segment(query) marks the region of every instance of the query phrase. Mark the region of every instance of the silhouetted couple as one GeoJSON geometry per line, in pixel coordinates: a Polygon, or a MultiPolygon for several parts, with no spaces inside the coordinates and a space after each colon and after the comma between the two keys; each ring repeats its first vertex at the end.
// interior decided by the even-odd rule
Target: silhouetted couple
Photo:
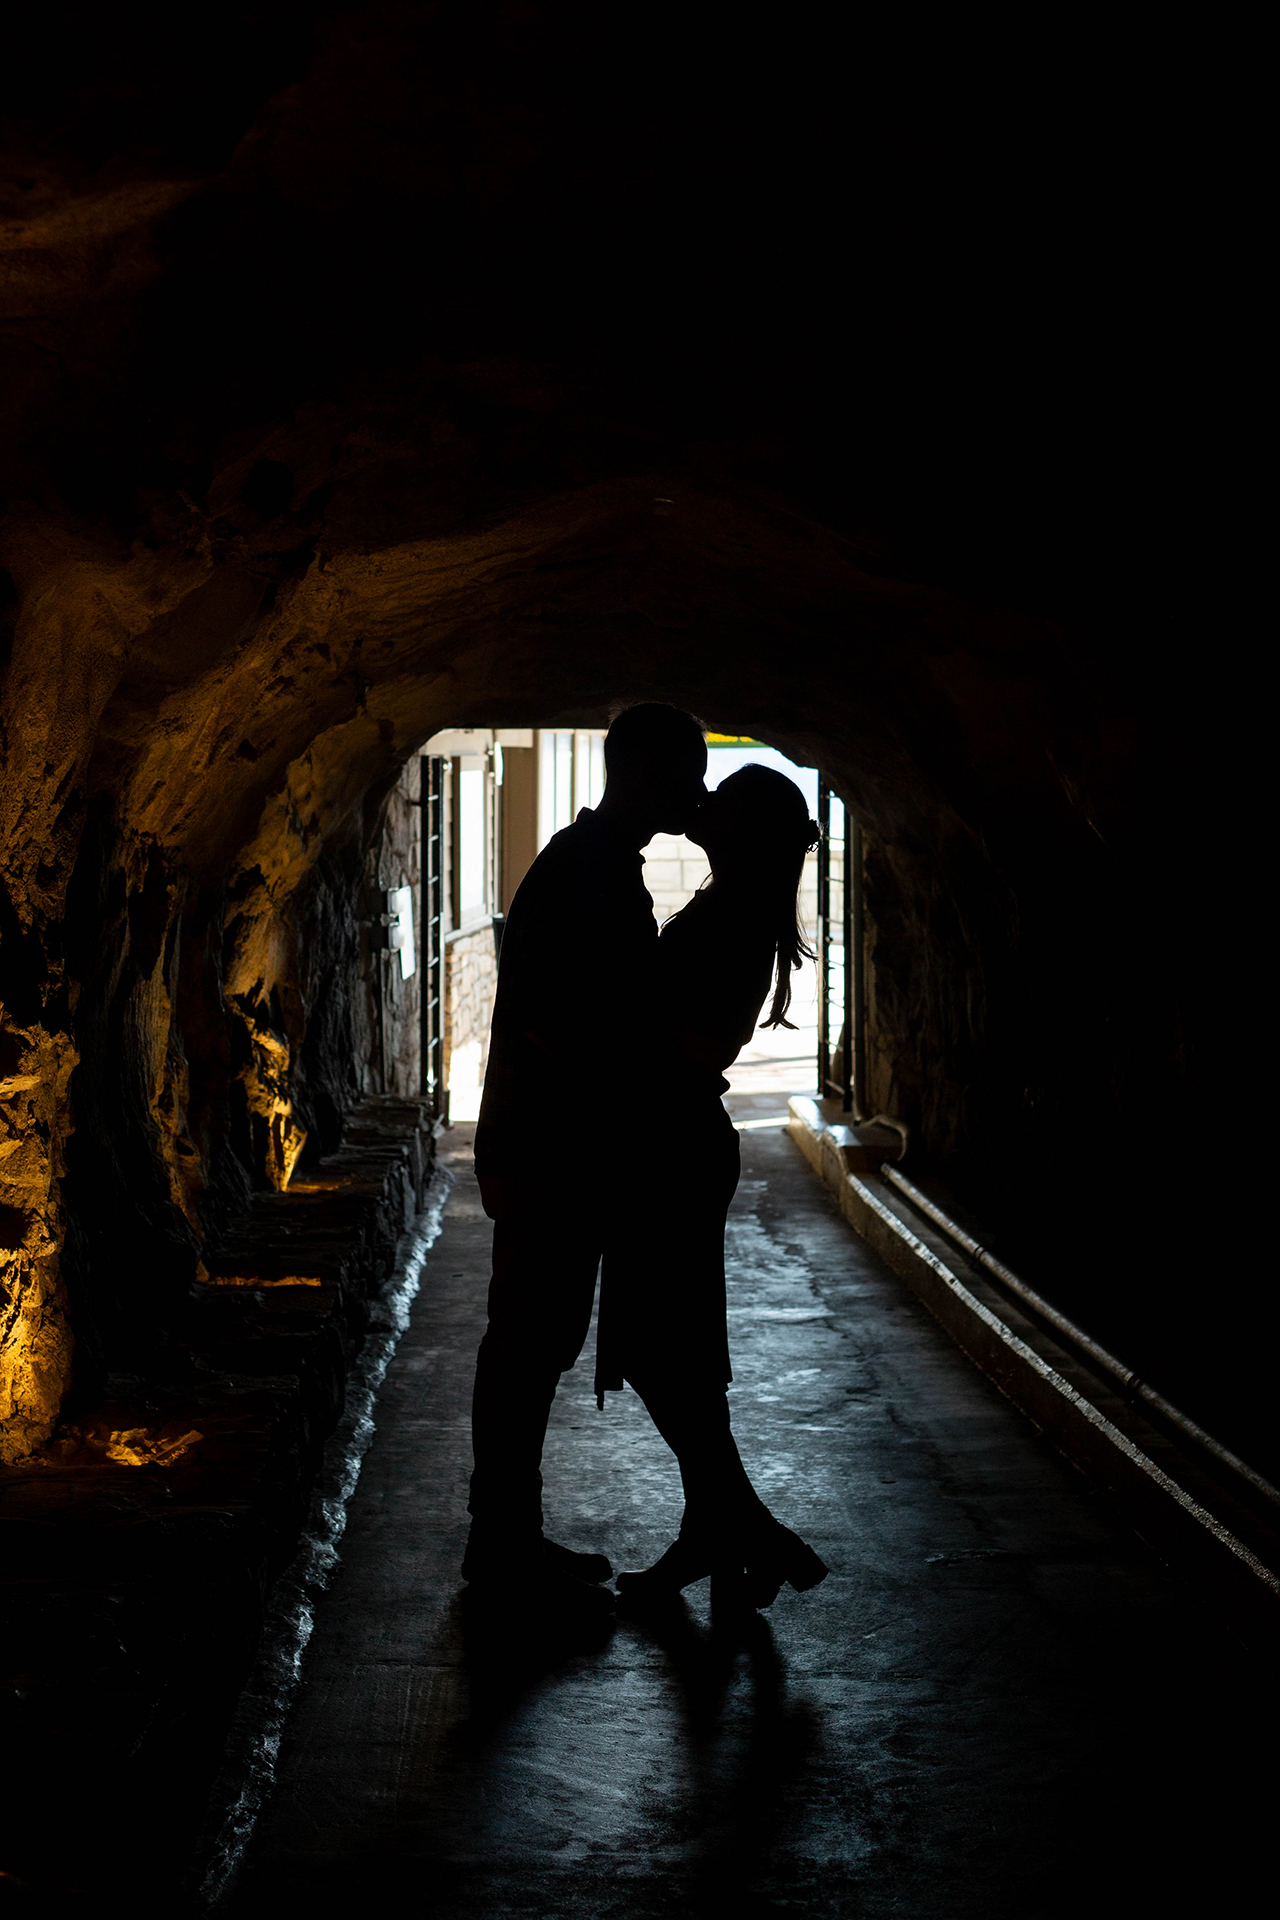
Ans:
{"type": "Polygon", "coordinates": [[[768,1513],[745,1472],[729,1427],[724,1222],[739,1176],[738,1136],[722,1101],[725,1070],[749,1038],[772,986],[768,1025],[783,1025],[802,948],[796,901],[805,853],[817,835],[798,787],[775,771],[748,765],[708,795],[704,735],[690,714],[649,703],[622,712],[605,740],[607,783],[603,801],[553,837],[519,886],[506,921],[475,1159],[485,1209],[495,1222],[488,1328],[478,1354],[473,1417],[472,1526],[462,1573],[470,1582],[567,1605],[608,1607],[609,1561],[548,1542],[542,1533],[541,1458],[547,1420],[561,1372],[574,1366],[586,1338],[600,1268],[596,1395],[632,1384],[678,1459],[687,1501],[678,1539],[649,1570],[619,1576],[619,1591],[633,1605],[663,1600],[710,1573],[724,1594],[767,1606],[784,1580],[804,1590],[826,1573],[816,1554],[768,1513]],[[707,851],[711,882],[658,933],[639,851],[658,832],[686,833],[707,851]]]}

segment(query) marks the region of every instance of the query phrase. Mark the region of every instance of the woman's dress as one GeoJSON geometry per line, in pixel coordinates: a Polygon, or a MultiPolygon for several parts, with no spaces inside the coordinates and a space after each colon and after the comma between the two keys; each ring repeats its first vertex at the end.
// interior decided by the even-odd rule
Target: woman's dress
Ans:
{"type": "Polygon", "coordinates": [[[724,1244],[726,1214],[739,1179],[739,1136],[721,1100],[729,1085],[723,1073],[751,1037],[771,981],[775,941],[752,912],[706,890],[665,925],[659,943],[659,987],[652,1059],[645,1064],[630,1184],[634,1205],[619,1212],[617,1233],[605,1251],[597,1342],[597,1394],[620,1388],[625,1378],[637,1386],[722,1391],[732,1377],[727,1343],[724,1244]]]}

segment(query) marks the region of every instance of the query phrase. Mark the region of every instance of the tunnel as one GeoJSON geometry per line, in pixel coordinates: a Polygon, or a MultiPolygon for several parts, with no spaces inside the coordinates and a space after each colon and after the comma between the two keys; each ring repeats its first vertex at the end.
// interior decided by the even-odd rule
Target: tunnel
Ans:
{"type": "MultiPolygon", "coordinates": [[[[1275,1524],[1267,1289],[1241,1212],[1196,1184],[1239,1049],[1210,966],[1218,742],[1203,677],[1185,670],[1186,605],[1161,378],[1133,360],[1159,309],[1160,272],[1127,244],[1138,113],[1027,47],[1021,83],[1004,86],[989,46],[938,35],[921,66],[877,24],[611,17],[591,8],[498,4],[225,7],[203,27],[151,10],[59,28],[31,20],[6,107],[0,910],[0,1413],[14,1745],[46,1784],[87,1741],[108,1773],[68,1857],[42,1786],[25,1785],[10,1877],[21,1911],[83,1910],[121,1873],[120,1806],[157,1793],[167,1833],[131,1871],[161,1910],[209,1910],[193,1865],[242,1688],[397,1250],[446,1162],[463,1179],[466,1155],[419,1048],[412,1085],[387,1054],[388,897],[422,822],[433,740],[602,731],[629,704],[661,700],[817,773],[860,836],[860,1107],[820,1121],[889,1119],[909,1144],[902,1172],[1216,1450],[1242,1469],[1223,1501],[1253,1503],[1249,1555],[1275,1524]]],[[[959,1892],[944,1873],[915,1896],[798,1893],[802,1912],[1058,1913],[1012,1893],[959,1892]]],[[[1258,1629],[1218,1625],[1213,1575],[1185,1574],[1161,1545],[1230,1690],[1262,1686],[1258,1629]]],[[[585,1914],[553,1876],[523,1911],[585,1914]]],[[[582,1125],[546,1086],[547,1126],[582,1125]]]]}

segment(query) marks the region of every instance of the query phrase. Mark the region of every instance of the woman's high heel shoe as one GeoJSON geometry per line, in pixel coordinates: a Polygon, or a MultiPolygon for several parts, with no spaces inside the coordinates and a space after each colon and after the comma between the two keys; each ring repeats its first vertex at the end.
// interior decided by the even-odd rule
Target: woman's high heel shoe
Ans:
{"type": "Polygon", "coordinates": [[[650,1605],[670,1603],[682,1589],[717,1571],[720,1558],[712,1542],[683,1531],[653,1565],[641,1571],[619,1573],[616,1583],[619,1595],[628,1605],[650,1605]]]}
{"type": "Polygon", "coordinates": [[[619,1574],[617,1585],[620,1596],[630,1605],[668,1604],[682,1589],[711,1574],[714,1592],[718,1584],[725,1602],[740,1601],[755,1609],[771,1606],[784,1582],[803,1593],[824,1580],[829,1570],[816,1552],[794,1533],[765,1512],[729,1541],[683,1532],[652,1567],[640,1572],[619,1574]]]}
{"type": "Polygon", "coordinates": [[[757,1608],[770,1607],[784,1582],[798,1592],[804,1592],[820,1583],[829,1571],[819,1555],[793,1532],[767,1514],[758,1526],[753,1528],[745,1547],[746,1587],[750,1604],[757,1608]]]}

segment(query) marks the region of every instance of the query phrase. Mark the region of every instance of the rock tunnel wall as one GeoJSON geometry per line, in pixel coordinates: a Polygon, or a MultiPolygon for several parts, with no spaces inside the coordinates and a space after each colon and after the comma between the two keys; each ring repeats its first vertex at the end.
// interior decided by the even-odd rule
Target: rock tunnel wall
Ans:
{"type": "Polygon", "coordinates": [[[1006,1211],[1020,1186],[1034,1216],[1080,1165],[1079,1130],[1132,1099],[1133,953],[1114,851],[1092,799],[1061,775],[1101,720],[1057,633],[866,575],[845,543],[784,512],[755,512],[660,476],[584,489],[480,533],[355,555],[320,554],[246,624],[247,593],[195,537],[157,613],[153,556],[26,581],[7,684],[8,744],[6,879],[11,944],[8,1048],[48,1110],[28,1096],[6,1218],[25,1219],[26,1258],[50,1261],[64,1231],[56,1195],[64,1153],[72,1228],[67,1279],[87,1357],[141,1339],[199,1259],[200,1246],[265,1179],[283,1183],[305,1137],[331,1148],[350,1097],[381,1076],[376,913],[413,813],[397,784],[405,757],[442,724],[603,719],[611,702],[658,695],[686,703],[721,730],[755,734],[824,769],[866,825],[876,1098],[978,1199],[1006,1211]],[[104,606],[103,628],[89,697],[77,652],[104,606]],[[137,691],[139,658],[153,673],[149,703],[137,691]]]}
{"type": "Polygon", "coordinates": [[[97,808],[72,868],[62,929],[71,936],[53,968],[54,1021],[67,1008],[67,1029],[8,1025],[23,1008],[21,989],[7,1003],[5,1038],[17,1071],[7,1079],[9,1138],[3,1173],[13,1247],[7,1251],[5,1455],[19,1459],[47,1437],[73,1381],[79,1402],[101,1392],[111,1376],[146,1375],[201,1268],[204,1247],[220,1242],[258,1191],[285,1188],[297,1164],[314,1164],[341,1144],[345,1113],[362,1094],[418,1090],[401,1084],[416,1056],[417,997],[386,968],[381,882],[400,863],[413,822],[400,779],[355,810],[288,894],[269,895],[258,867],[236,874],[230,885],[201,885],[151,845],[134,884],[109,806],[97,808]]]}
{"type": "Polygon", "coordinates": [[[1181,747],[1193,702],[1170,662],[1166,603],[1147,592],[1131,470],[1105,454],[1119,377],[1086,348],[1063,273],[1091,285],[1078,220],[1109,218],[1113,179],[1090,176],[1051,102],[998,138],[947,117],[850,121],[830,63],[784,36],[751,75],[690,41],[675,72],[578,8],[307,7],[243,33],[208,87],[177,46],[90,37],[41,80],[5,138],[3,243],[11,277],[2,541],[4,774],[0,806],[0,1202],[7,1449],[37,1446],[80,1381],[144,1361],[172,1299],[257,1186],[336,1141],[353,1097],[380,1074],[370,921],[405,819],[399,770],[444,725],[603,725],[616,703],[660,697],[822,768],[866,829],[874,1102],[909,1123],[916,1153],[1098,1334],[1245,1442],[1237,1362],[1196,1326],[1198,1273],[1165,1143],[1213,1082],[1195,1059],[1209,1020],[1180,920],[1181,747]],[[1100,1153],[1120,1152],[1167,1229],[1155,1253],[1094,1177],[1100,1153]]]}

